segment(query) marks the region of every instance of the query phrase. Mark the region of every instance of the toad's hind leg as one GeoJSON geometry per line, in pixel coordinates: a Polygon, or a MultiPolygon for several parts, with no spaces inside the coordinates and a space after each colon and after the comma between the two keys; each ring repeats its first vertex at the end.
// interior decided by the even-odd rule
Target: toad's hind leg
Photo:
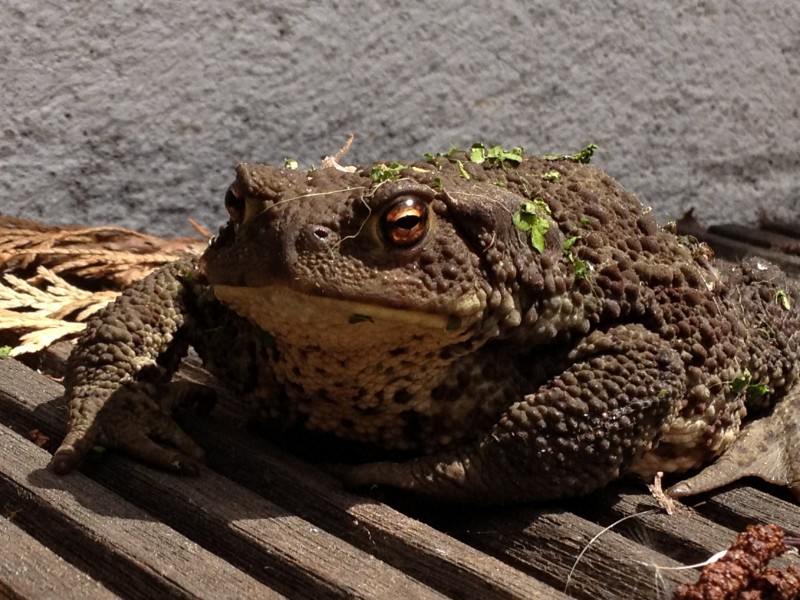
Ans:
{"type": "Polygon", "coordinates": [[[441,500],[469,503],[502,503],[549,499],[591,492],[618,477],[636,457],[650,449],[667,421],[676,411],[684,392],[684,367],[679,355],[656,335],[639,325],[621,325],[606,331],[596,331],[583,340],[570,355],[571,366],[532,394],[509,406],[491,430],[473,443],[460,449],[399,463],[371,463],[350,468],[344,474],[346,483],[358,486],[387,485],[409,490],[441,500]]]}
{"type": "Polygon", "coordinates": [[[666,491],[672,497],[685,497],[714,490],[744,477],[752,476],[761,478],[771,483],[789,487],[796,499],[800,502],[800,385],[795,384],[769,415],[756,420],[745,426],[739,436],[718,460],[704,469],[698,474],[676,484],[666,491]]]}

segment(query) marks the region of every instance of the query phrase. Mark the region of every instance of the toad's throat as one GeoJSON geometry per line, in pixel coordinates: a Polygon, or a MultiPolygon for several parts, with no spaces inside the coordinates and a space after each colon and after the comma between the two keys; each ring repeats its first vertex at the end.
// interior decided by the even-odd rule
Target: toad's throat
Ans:
{"type": "Polygon", "coordinates": [[[328,400],[333,401],[341,413],[335,418],[355,418],[348,412],[355,402],[363,409],[373,410],[378,399],[398,395],[405,400],[396,409],[419,411],[431,401],[426,391],[438,384],[454,359],[454,353],[443,350],[459,345],[472,336],[476,316],[457,317],[392,308],[379,305],[308,295],[284,286],[238,287],[217,285],[213,288],[218,298],[238,314],[246,318],[273,337],[276,350],[271,366],[280,382],[291,382],[297,390],[301,411],[309,415],[331,415],[328,400]]]}
{"type": "Polygon", "coordinates": [[[276,335],[298,335],[298,327],[306,330],[305,335],[313,335],[324,330],[334,330],[341,336],[355,335],[362,336],[370,329],[382,337],[396,335],[407,336],[442,337],[455,341],[478,319],[482,308],[481,303],[477,296],[466,298],[448,312],[439,313],[390,307],[372,303],[318,296],[302,293],[285,286],[268,286],[258,287],[219,285],[213,287],[216,297],[238,314],[246,318],[264,330],[276,335]]]}

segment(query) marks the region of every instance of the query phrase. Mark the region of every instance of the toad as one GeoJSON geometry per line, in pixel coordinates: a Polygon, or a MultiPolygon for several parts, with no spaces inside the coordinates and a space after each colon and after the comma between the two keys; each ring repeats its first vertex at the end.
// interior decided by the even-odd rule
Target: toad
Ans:
{"type": "Polygon", "coordinates": [[[353,169],[329,167],[309,171],[242,163],[224,201],[230,218],[200,259],[175,262],[134,285],[90,322],[69,360],[66,384],[71,427],[51,463],[55,472],[69,472],[95,444],[118,449],[155,466],[182,473],[195,473],[204,451],[172,420],[172,408],[186,390],[169,380],[190,345],[209,371],[254,403],[260,417],[282,429],[302,428],[409,457],[401,461],[369,462],[340,469],[347,484],[393,486],[443,501],[493,503],[544,500],[589,493],[628,473],[651,479],[658,471],[682,473],[712,464],[669,490],[676,497],[706,491],[751,474],[790,487],[800,499],[800,389],[798,385],[798,286],[773,265],[754,257],[739,264],[716,262],[706,247],[660,227],[647,208],[610,176],[586,163],[587,154],[539,157],[479,145],[412,163],[380,163],[353,169]]]}

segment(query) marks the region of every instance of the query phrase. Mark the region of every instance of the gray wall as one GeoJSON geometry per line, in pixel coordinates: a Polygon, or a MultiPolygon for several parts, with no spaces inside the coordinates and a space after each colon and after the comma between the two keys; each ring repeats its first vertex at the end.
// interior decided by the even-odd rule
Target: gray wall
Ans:
{"type": "Polygon", "coordinates": [[[593,141],[601,146],[594,162],[610,171],[667,221],[693,206],[706,221],[753,221],[761,207],[793,219],[800,203],[800,4],[796,0],[620,1],[502,2],[469,4],[463,1],[257,2],[253,0],[166,2],[1,0],[0,5],[0,117],[0,212],[58,223],[124,224],[159,234],[188,234],[190,216],[214,230],[226,218],[221,199],[237,161],[278,162],[291,155],[307,166],[336,151],[351,131],[358,137],[346,160],[406,159],[479,140],[543,152],[576,150],[593,141]]]}

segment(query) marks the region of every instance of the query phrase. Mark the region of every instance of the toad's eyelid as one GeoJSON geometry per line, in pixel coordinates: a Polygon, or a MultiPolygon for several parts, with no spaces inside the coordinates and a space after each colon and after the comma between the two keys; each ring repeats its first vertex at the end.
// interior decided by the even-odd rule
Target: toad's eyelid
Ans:
{"type": "Polygon", "coordinates": [[[373,210],[380,210],[388,206],[402,196],[410,196],[428,204],[434,199],[438,192],[429,186],[418,182],[409,178],[394,181],[381,183],[376,187],[372,188],[371,193],[366,194],[364,197],[369,207],[373,210]]]}

